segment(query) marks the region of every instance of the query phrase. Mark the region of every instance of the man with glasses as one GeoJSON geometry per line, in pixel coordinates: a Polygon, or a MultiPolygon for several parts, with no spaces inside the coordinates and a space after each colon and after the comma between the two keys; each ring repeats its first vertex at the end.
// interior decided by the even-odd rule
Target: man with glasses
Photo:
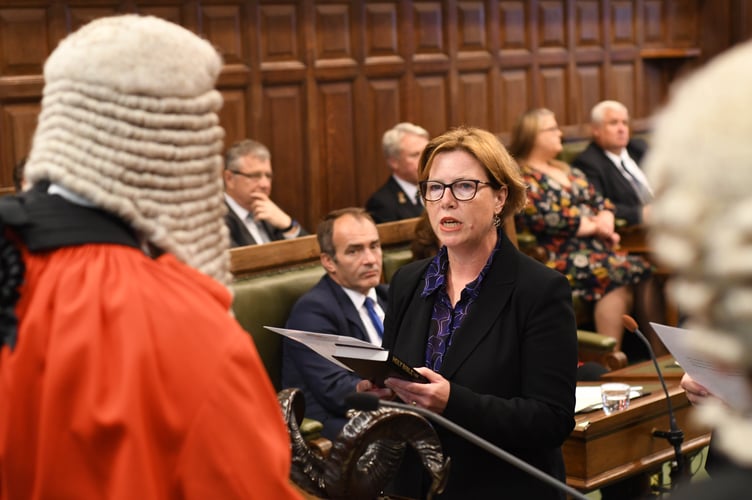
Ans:
{"type": "Polygon", "coordinates": [[[385,184],[368,199],[365,207],[376,223],[395,221],[420,216],[423,211],[423,206],[418,193],[418,164],[420,155],[429,139],[429,133],[423,128],[408,122],[402,122],[385,132],[382,139],[382,147],[387,164],[391,171],[391,175],[385,184]]]}
{"type": "Polygon", "coordinates": [[[223,175],[225,190],[225,200],[229,210],[225,217],[226,224],[230,232],[231,247],[259,244],[286,239],[291,239],[308,234],[295,220],[271,200],[272,176],[271,156],[267,147],[259,142],[248,139],[237,143],[228,149],[225,155],[225,168],[223,175]]]}

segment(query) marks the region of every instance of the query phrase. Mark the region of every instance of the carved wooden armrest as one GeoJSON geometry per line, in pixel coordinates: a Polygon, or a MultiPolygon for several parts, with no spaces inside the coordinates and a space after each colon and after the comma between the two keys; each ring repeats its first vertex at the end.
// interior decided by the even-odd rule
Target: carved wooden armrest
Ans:
{"type": "Polygon", "coordinates": [[[580,361],[594,361],[599,363],[611,370],[625,367],[628,361],[627,357],[622,351],[616,350],[616,340],[610,337],[594,332],[583,330],[578,330],[578,352],[580,361]]]}
{"type": "Polygon", "coordinates": [[[405,450],[410,446],[415,450],[432,479],[428,495],[441,494],[448,478],[449,459],[444,457],[439,439],[430,423],[423,417],[412,411],[390,408],[383,408],[373,411],[349,411],[350,419],[333,442],[328,453],[320,453],[311,447],[312,442],[304,440],[299,428],[304,408],[304,397],[298,389],[285,389],[277,394],[291,439],[292,453],[291,479],[295,485],[308,493],[324,498],[376,498],[392,478],[402,461],[405,450]]]}

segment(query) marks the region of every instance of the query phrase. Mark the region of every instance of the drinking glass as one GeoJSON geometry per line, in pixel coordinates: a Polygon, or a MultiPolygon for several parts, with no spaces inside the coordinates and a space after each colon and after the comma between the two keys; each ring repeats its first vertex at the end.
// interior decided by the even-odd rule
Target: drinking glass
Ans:
{"type": "Polygon", "coordinates": [[[606,415],[609,415],[615,412],[624,410],[628,408],[630,400],[630,385],[623,383],[607,383],[601,385],[601,394],[603,410],[606,415]]]}

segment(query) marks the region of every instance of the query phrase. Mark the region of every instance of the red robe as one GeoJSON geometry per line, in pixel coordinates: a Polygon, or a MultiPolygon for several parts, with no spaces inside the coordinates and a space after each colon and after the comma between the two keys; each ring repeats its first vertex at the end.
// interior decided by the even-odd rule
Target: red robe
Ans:
{"type": "Polygon", "coordinates": [[[0,500],[61,498],[122,500],[238,498],[281,499],[299,496],[289,482],[290,444],[276,396],[252,341],[229,313],[231,295],[219,283],[166,255],[152,260],[137,249],[119,245],[87,244],[34,254],[22,251],[27,270],[16,310],[19,322],[17,346],[11,351],[6,345],[0,352],[0,500]]]}

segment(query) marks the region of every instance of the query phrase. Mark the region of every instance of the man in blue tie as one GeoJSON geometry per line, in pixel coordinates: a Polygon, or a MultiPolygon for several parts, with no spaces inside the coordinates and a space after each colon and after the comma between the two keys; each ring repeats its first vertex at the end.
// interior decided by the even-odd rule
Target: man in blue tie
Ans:
{"type": "MultiPolygon", "coordinates": [[[[382,271],[382,253],[378,231],[371,217],[364,209],[355,207],[336,210],[328,214],[320,224],[317,231],[321,262],[326,272],[319,282],[296,302],[286,323],[287,328],[354,337],[380,345],[387,294],[386,285],[381,285],[382,271]]],[[[323,435],[331,439],[337,435],[346,421],[345,414],[347,408],[344,402],[345,396],[353,392],[360,379],[357,375],[333,364],[299,343],[285,339],[283,345],[282,386],[301,388],[305,397],[307,417],[321,421],[324,426],[323,435]]]]}

